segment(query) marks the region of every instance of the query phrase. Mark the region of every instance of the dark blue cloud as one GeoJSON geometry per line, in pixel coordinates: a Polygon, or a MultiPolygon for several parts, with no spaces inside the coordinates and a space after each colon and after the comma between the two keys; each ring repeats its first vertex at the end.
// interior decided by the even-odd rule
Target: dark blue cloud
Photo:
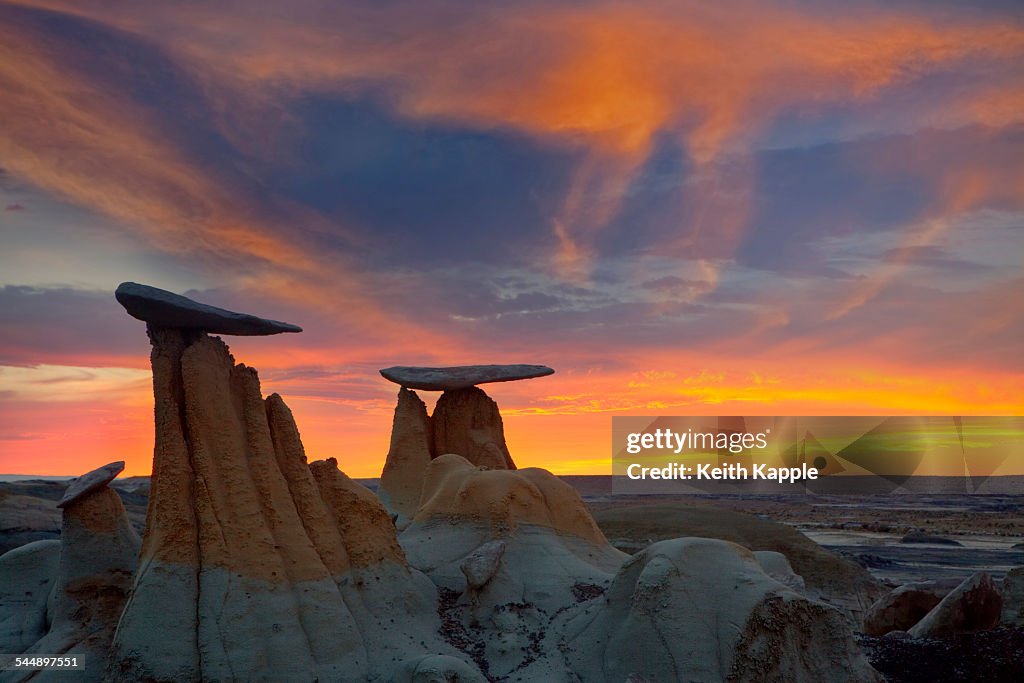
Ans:
{"type": "Polygon", "coordinates": [[[122,365],[126,357],[138,358],[137,365],[143,365],[148,357],[148,344],[143,325],[127,316],[110,293],[77,290],[69,288],[48,289],[18,286],[3,286],[0,293],[0,365],[24,366],[46,363],[96,365],[122,365]]]}
{"type": "Polygon", "coordinates": [[[370,243],[369,253],[379,265],[429,266],[470,262],[509,265],[533,260],[551,241],[550,217],[565,188],[576,159],[573,153],[543,145],[520,134],[500,130],[476,131],[435,123],[416,122],[396,117],[370,95],[358,98],[310,97],[291,106],[291,114],[300,121],[305,134],[287,165],[269,170],[264,182],[287,197],[332,217],[338,224],[357,228],[370,243]]]}

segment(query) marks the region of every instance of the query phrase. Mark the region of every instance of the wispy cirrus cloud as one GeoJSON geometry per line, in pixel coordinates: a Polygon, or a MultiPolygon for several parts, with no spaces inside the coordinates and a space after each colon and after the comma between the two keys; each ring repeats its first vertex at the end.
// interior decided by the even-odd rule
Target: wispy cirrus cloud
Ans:
{"type": "MultiPolygon", "coordinates": [[[[676,137],[698,164],[769,142],[765,137],[780,117],[809,120],[842,109],[870,108],[852,129],[860,135],[921,126],[953,127],[977,123],[1000,127],[1020,122],[1019,62],[1024,50],[1024,28],[986,14],[971,19],[952,11],[924,13],[873,6],[852,9],[838,5],[825,12],[790,5],[758,3],[725,6],[654,1],[633,4],[533,2],[491,10],[446,2],[427,3],[414,12],[363,3],[299,2],[286,15],[260,4],[231,9],[194,2],[152,7],[120,2],[38,4],[93,21],[153,46],[202,93],[216,130],[231,136],[242,157],[266,155],[259,131],[288,121],[290,104],[309,93],[378,92],[402,117],[519,130],[583,152],[576,174],[550,218],[558,261],[571,270],[593,255],[593,232],[614,218],[632,181],[662,134],[676,137]],[[240,102],[262,115],[250,123],[224,112],[238,112],[240,102]],[[902,96],[910,87],[926,95],[916,102],[902,96]],[[956,75],[985,73],[974,81],[956,75]]],[[[109,118],[82,120],[76,128],[140,151],[131,175],[189,200],[185,214],[205,216],[200,237],[294,268],[309,257],[241,211],[223,189],[184,168],[182,158],[154,143],[159,131],[139,126],[101,126],[109,118]]],[[[740,206],[733,217],[718,204],[710,206],[717,230],[700,234],[704,241],[743,230],[750,214],[740,206]]],[[[76,94],[78,100],[107,115],[123,109],[87,90],[76,94]]],[[[44,59],[19,70],[37,83],[54,78],[44,59]]],[[[112,187],[111,211],[128,211],[133,198],[112,187]]],[[[701,186],[689,199],[697,204],[716,194],[701,186]]],[[[712,184],[745,182],[733,170],[728,177],[711,179],[712,184]]],[[[160,210],[136,205],[134,213],[160,210]]],[[[84,115],[68,108],[54,113],[84,115]]]]}

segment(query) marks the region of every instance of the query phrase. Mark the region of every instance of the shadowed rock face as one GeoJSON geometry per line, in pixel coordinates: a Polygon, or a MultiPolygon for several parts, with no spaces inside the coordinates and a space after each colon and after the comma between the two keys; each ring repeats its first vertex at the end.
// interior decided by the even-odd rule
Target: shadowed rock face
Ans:
{"type": "Polygon", "coordinates": [[[405,661],[435,654],[459,658],[459,653],[439,639],[435,589],[428,579],[407,565],[388,513],[373,494],[341,473],[332,459],[308,465],[292,414],[277,394],[263,399],[256,370],[235,363],[224,342],[197,331],[150,327],[155,403],[156,443],[150,501],[139,573],[117,630],[109,676],[121,679],[180,680],[228,680],[239,679],[360,681],[397,676],[405,661]]]}
{"type": "Polygon", "coordinates": [[[871,606],[864,619],[863,633],[873,636],[881,636],[893,631],[908,631],[926,615],[953,589],[957,587],[958,583],[939,582],[931,581],[906,584],[895,589],[871,606]]]}
{"type": "Polygon", "coordinates": [[[114,295],[131,316],[158,327],[201,330],[212,333],[249,336],[277,334],[285,332],[300,333],[302,328],[291,324],[230,311],[198,302],[162,289],[126,281],[117,287],[114,295]]]}
{"type": "Polygon", "coordinates": [[[482,390],[476,387],[444,392],[436,404],[431,420],[434,457],[444,454],[454,453],[462,456],[475,465],[488,467],[492,469],[516,469],[505,442],[502,419],[496,403],[482,390]]]}
{"type": "Polygon", "coordinates": [[[396,366],[380,370],[380,374],[387,379],[406,388],[435,391],[447,391],[463,389],[486,383],[513,381],[547,376],[554,373],[554,369],[542,365],[506,364],[504,365],[482,365],[439,367],[396,366]]]}
{"type": "Polygon", "coordinates": [[[948,594],[915,625],[907,631],[916,638],[929,638],[946,637],[961,633],[991,629],[999,623],[1002,606],[1000,593],[990,576],[984,572],[978,572],[965,580],[948,594]]]}
{"type": "Polygon", "coordinates": [[[413,391],[402,387],[399,391],[394,415],[390,446],[382,473],[378,493],[389,510],[397,516],[396,523],[399,527],[404,527],[415,513],[420,501],[423,477],[432,457],[432,446],[433,440],[429,417],[425,405],[413,391]]]}
{"type": "Polygon", "coordinates": [[[1002,594],[1003,604],[1001,620],[1001,625],[1024,627],[1024,567],[1017,567],[1010,570],[1004,578],[1002,594]]]}

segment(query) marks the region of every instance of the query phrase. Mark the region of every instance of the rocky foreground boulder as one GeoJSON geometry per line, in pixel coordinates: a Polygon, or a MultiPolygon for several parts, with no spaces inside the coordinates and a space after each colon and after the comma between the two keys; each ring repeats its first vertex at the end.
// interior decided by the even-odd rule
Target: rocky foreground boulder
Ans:
{"type": "Polygon", "coordinates": [[[459,455],[449,454],[434,459],[427,468],[422,503],[408,528],[398,537],[412,564],[422,570],[440,587],[463,595],[469,587],[475,589],[480,613],[507,603],[528,604],[551,613],[576,602],[580,586],[595,586],[606,582],[628,556],[611,547],[593,520],[576,490],[543,469],[495,470],[477,467],[459,455]],[[503,547],[496,559],[487,585],[469,586],[467,572],[475,563],[470,560],[499,541],[503,547]]]}
{"type": "Polygon", "coordinates": [[[985,572],[979,572],[966,579],[946,596],[916,624],[908,630],[910,635],[917,638],[937,638],[994,628],[999,622],[1002,605],[1000,592],[991,577],[985,572]]]}
{"type": "MultiPolygon", "coordinates": [[[[860,629],[865,612],[889,591],[863,567],[823,548],[791,526],[733,510],[688,501],[653,504],[631,504],[608,508],[595,513],[596,521],[616,546],[631,552],[647,546],[650,542],[688,536],[722,539],[733,542],[755,551],[770,551],[782,554],[805,585],[802,593],[809,598],[835,607],[845,613],[851,628],[860,629]]],[[[776,570],[768,568],[769,575],[776,570]]]]}
{"type": "Polygon", "coordinates": [[[847,681],[881,681],[853,640],[842,613],[822,604],[807,600],[765,574],[751,552],[737,545],[716,539],[684,538],[658,542],[629,558],[615,575],[604,599],[582,614],[569,617],[565,626],[568,658],[574,671],[586,681],[847,681]]]}
{"type": "Polygon", "coordinates": [[[955,579],[952,583],[947,581],[933,581],[910,583],[897,587],[870,607],[864,619],[863,632],[870,636],[881,636],[894,631],[906,631],[915,625],[940,603],[943,598],[960,584],[955,579]]]}
{"type": "Polygon", "coordinates": [[[805,594],[807,589],[805,579],[795,572],[784,554],[778,551],[752,551],[762,569],[766,574],[780,583],[800,594],[805,594]]]}

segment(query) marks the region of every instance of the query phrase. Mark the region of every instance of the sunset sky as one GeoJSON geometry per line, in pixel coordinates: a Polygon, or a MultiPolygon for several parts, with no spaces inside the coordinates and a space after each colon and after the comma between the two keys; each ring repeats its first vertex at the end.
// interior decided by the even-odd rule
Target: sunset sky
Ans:
{"type": "Polygon", "coordinates": [[[149,474],[152,454],[152,402],[146,333],[112,298],[117,283],[133,279],[212,304],[300,324],[303,334],[227,339],[237,359],[259,369],[265,393],[280,392],[294,411],[310,460],[334,456],[352,477],[378,476],[386,452],[397,387],[377,375],[381,366],[519,362],[551,365],[555,376],[486,387],[502,408],[510,450],[517,463],[564,473],[609,473],[612,415],[744,414],[749,415],[1022,414],[1024,399],[1024,3],[895,2],[461,1],[17,2],[0,2],[0,473],[75,474],[124,458],[128,475],[149,474]]]}

